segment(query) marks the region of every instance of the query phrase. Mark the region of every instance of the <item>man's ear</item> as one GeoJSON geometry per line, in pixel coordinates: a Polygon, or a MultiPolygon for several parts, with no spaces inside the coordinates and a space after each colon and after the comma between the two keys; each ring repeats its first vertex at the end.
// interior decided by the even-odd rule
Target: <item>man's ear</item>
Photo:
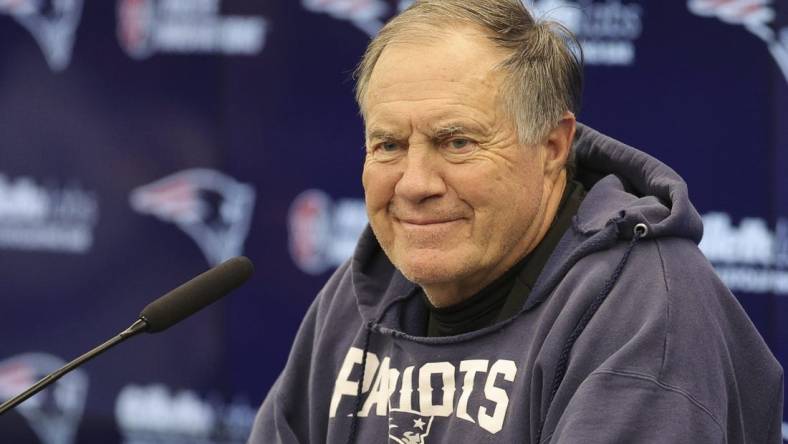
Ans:
{"type": "Polygon", "coordinates": [[[555,179],[563,169],[567,161],[574,138],[576,127],[576,120],[573,113],[566,111],[559,122],[550,132],[544,144],[545,151],[544,166],[545,176],[555,179]]]}

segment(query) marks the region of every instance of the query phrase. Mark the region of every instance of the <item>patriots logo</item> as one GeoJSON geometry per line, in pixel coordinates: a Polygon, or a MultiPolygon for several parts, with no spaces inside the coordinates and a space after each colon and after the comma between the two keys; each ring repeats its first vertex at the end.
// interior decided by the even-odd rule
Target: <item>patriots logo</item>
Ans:
{"type": "Polygon", "coordinates": [[[404,444],[426,444],[425,438],[429,435],[434,416],[424,416],[418,412],[407,410],[389,409],[389,443],[404,444]]]}
{"type": "Polygon", "coordinates": [[[31,33],[41,49],[50,68],[54,71],[61,71],[67,67],[70,62],[76,30],[80,22],[83,0],[0,0],[0,14],[4,13],[10,15],[31,33]]]}
{"type": "Polygon", "coordinates": [[[133,190],[130,195],[130,203],[133,209],[141,213],[153,215],[163,221],[173,223],[193,239],[204,254],[209,264],[216,265],[232,257],[242,254],[244,242],[249,231],[256,192],[252,186],[240,183],[223,173],[209,169],[191,169],[176,173],[133,190]]]}
{"type": "MultiPolygon", "coordinates": [[[[88,379],[83,369],[77,369],[64,376],[47,389],[35,395],[17,406],[14,410],[22,415],[43,444],[71,444],[75,442],[76,434],[84,409],[87,393],[88,379]]],[[[0,362],[0,400],[9,399],[25,390],[47,374],[65,365],[64,361],[52,355],[41,353],[25,353],[0,362]]]]}
{"type": "Polygon", "coordinates": [[[697,15],[707,17],[716,17],[726,23],[742,26],[765,42],[771,54],[777,63],[787,81],[788,81],[788,24],[785,19],[784,12],[772,4],[772,0],[688,0],[688,10],[697,15]]]}
{"type": "Polygon", "coordinates": [[[383,25],[383,17],[388,14],[389,10],[388,4],[382,0],[302,0],[302,4],[305,9],[317,13],[326,13],[337,19],[350,21],[358,28],[366,33],[370,36],[376,35],[383,25]]]}

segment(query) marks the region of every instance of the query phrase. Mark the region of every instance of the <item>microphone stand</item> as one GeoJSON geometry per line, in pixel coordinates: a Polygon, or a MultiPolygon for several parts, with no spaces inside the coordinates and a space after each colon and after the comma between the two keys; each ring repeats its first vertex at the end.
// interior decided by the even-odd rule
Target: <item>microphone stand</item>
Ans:
{"type": "Polygon", "coordinates": [[[48,375],[22,393],[0,405],[0,415],[37,393],[80,365],[129,338],[143,332],[155,333],[166,329],[222,297],[245,282],[252,274],[254,268],[249,258],[239,256],[230,259],[199,275],[157,299],[144,308],[135,322],[125,330],[109,340],[48,375]]]}
{"type": "Polygon", "coordinates": [[[35,384],[23,392],[0,405],[0,415],[13,408],[53,383],[72,370],[91,359],[127,339],[147,330],[149,325],[143,318],[138,319],[128,328],[107,341],[75,359],[57,370],[49,374],[40,380],[35,384]]]}

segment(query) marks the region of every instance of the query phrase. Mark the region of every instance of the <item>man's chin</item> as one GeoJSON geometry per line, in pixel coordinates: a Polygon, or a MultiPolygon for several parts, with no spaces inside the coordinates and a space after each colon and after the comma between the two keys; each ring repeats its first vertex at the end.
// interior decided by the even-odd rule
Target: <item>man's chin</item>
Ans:
{"type": "Polygon", "coordinates": [[[423,261],[415,260],[410,260],[402,264],[397,266],[401,273],[409,280],[422,286],[429,286],[455,282],[463,276],[462,267],[445,260],[436,259],[423,261]]]}

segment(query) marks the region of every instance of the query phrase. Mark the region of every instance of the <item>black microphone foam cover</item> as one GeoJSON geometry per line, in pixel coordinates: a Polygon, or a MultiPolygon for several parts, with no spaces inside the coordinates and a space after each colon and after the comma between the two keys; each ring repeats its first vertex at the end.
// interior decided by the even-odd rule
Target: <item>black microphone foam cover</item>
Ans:
{"type": "Polygon", "coordinates": [[[219,299],[248,280],[254,270],[252,263],[247,257],[239,256],[230,259],[188,281],[147,305],[142,311],[139,317],[148,323],[147,332],[152,333],[163,331],[173,325],[219,299]]]}

